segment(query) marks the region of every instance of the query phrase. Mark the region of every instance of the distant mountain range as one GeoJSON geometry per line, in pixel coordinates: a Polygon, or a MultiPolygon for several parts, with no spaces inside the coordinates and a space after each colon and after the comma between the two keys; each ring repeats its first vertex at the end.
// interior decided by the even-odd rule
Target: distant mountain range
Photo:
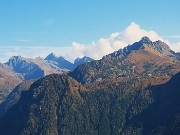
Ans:
{"type": "Polygon", "coordinates": [[[72,70],[77,67],[77,66],[86,62],[89,62],[94,60],[88,57],[78,58],[77,57],[78,61],[76,59],[74,64],[66,60],[61,56],[62,57],[57,57],[53,54],[49,54],[45,59],[38,57],[34,59],[30,58],[26,58],[19,56],[12,56],[7,63],[2,64],[1,62],[0,67],[0,75],[1,79],[0,86],[0,103],[7,95],[16,85],[25,80],[28,80],[41,78],[47,75],[55,73],[59,74],[72,70]]]}
{"type": "Polygon", "coordinates": [[[140,41],[105,56],[100,60],[95,60],[85,57],[80,59],[76,59],[73,65],[62,57],[58,57],[53,54],[48,55],[44,60],[40,58],[34,59],[30,59],[19,57],[13,57],[6,63],[1,66],[2,73],[9,70],[9,74],[1,79],[8,83],[2,86],[7,86],[13,82],[8,78],[20,80],[33,79],[35,80],[24,81],[12,90],[5,100],[4,97],[0,106],[0,134],[15,135],[48,134],[77,135],[81,134],[96,135],[176,135],[180,134],[180,55],[171,50],[167,44],[161,41],[152,42],[148,37],[143,37],[140,41]],[[35,79],[40,75],[42,79],[35,79]]]}
{"type": "Polygon", "coordinates": [[[71,70],[75,69],[76,67],[80,65],[85,63],[86,62],[90,62],[94,60],[90,58],[85,56],[83,58],[79,58],[75,59],[74,63],[72,63],[68,61],[61,56],[60,57],[54,56],[56,55],[52,53],[48,55],[45,59],[46,60],[50,63],[57,66],[58,67],[62,69],[71,70]]]}

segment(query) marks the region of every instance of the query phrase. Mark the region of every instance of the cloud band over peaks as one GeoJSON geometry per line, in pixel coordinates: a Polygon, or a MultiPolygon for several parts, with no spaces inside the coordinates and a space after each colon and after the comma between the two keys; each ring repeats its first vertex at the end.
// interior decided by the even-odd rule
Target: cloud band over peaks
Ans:
{"type": "Polygon", "coordinates": [[[78,57],[88,56],[94,59],[101,59],[103,56],[118,50],[121,48],[125,47],[125,46],[133,44],[135,42],[139,41],[142,37],[147,36],[153,41],[161,40],[165,42],[169,45],[170,45],[171,49],[177,52],[180,52],[180,42],[178,43],[171,43],[163,38],[154,31],[150,30],[149,31],[141,28],[139,25],[134,22],[133,21],[130,25],[121,32],[116,32],[105,38],[101,38],[96,41],[89,44],[82,44],[77,42],[73,42],[71,46],[65,47],[50,46],[46,47],[42,46],[38,46],[28,47],[29,46],[23,47],[17,47],[13,46],[5,47],[0,47],[0,58],[1,62],[6,62],[9,58],[10,57],[16,55],[20,55],[26,57],[46,57],[49,53],[54,53],[58,56],[62,56],[71,61],[78,57]]]}

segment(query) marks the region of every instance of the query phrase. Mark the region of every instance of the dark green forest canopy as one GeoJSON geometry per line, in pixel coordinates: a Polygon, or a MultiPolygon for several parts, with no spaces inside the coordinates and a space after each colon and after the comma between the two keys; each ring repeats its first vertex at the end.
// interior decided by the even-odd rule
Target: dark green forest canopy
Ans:
{"type": "Polygon", "coordinates": [[[179,103],[180,89],[179,81],[180,77],[180,72],[168,82],[162,85],[148,87],[148,85],[143,86],[141,81],[135,80],[130,80],[126,82],[115,82],[107,85],[103,88],[92,90],[86,88],[73,79],[65,75],[50,75],[33,83],[28,91],[22,92],[19,102],[10,109],[2,120],[1,122],[0,129],[1,133],[10,134],[64,134],[62,135],[71,134],[144,134],[177,134],[180,128],[180,113],[179,103]]]}

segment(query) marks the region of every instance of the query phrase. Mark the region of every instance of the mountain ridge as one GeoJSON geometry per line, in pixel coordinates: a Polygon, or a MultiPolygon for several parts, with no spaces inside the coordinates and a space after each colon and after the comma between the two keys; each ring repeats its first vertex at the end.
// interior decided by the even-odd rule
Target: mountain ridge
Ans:
{"type": "Polygon", "coordinates": [[[146,37],[142,37],[142,39],[138,42],[133,43],[135,44],[129,45],[127,46],[122,49],[119,49],[119,50],[105,56],[104,57],[112,56],[113,57],[122,55],[125,56],[129,55],[132,51],[137,51],[135,50],[143,49],[148,46],[149,47],[153,50],[160,54],[165,55],[167,55],[167,52],[169,52],[168,55],[170,52],[172,56],[172,54],[175,55],[175,52],[171,50],[170,49],[170,48],[166,43],[159,40],[154,42],[152,42],[149,38],[145,36],[146,37]]]}
{"type": "Polygon", "coordinates": [[[138,78],[151,76],[153,75],[156,76],[160,75],[159,77],[163,74],[169,76],[169,78],[180,70],[179,68],[180,66],[180,62],[176,53],[171,50],[170,49],[167,44],[161,41],[152,42],[149,38],[145,37],[143,37],[140,41],[112,53],[103,57],[101,60],[91,61],[93,62],[86,63],[78,67],[73,71],[68,74],[71,76],[80,82],[80,83],[85,84],[94,82],[99,81],[110,78],[121,78],[140,77],[138,78]]]}
{"type": "Polygon", "coordinates": [[[50,54],[44,59],[51,62],[55,62],[53,63],[60,68],[65,69],[71,70],[75,68],[74,67],[73,63],[70,62],[63,58],[62,56],[58,57],[54,54],[52,53],[50,54]]]}
{"type": "Polygon", "coordinates": [[[44,59],[47,60],[51,63],[51,62],[55,64],[57,66],[61,68],[67,69],[69,70],[73,70],[78,66],[85,63],[85,62],[89,62],[93,61],[93,59],[89,57],[85,56],[81,58],[76,58],[74,61],[74,63],[72,63],[63,58],[62,56],[58,57],[54,54],[52,53],[50,54],[44,59]]]}

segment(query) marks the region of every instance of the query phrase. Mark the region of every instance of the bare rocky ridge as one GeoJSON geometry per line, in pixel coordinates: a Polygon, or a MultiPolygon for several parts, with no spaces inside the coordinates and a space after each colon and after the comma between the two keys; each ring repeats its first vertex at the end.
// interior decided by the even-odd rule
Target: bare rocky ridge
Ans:
{"type": "Polygon", "coordinates": [[[22,74],[22,76],[23,76],[25,80],[34,79],[40,78],[53,73],[62,73],[63,71],[63,70],[59,68],[54,65],[49,63],[43,59],[41,58],[29,59],[31,58],[24,58],[20,56],[14,56],[9,59],[9,60],[6,64],[12,68],[15,72],[22,74]]]}
{"type": "Polygon", "coordinates": [[[119,78],[124,79],[136,77],[139,78],[144,78],[153,76],[158,78],[162,77],[169,78],[173,75],[180,71],[180,61],[178,58],[177,54],[171,50],[170,49],[168,45],[161,41],[152,42],[148,37],[143,37],[140,41],[112,53],[103,57],[101,60],[94,61],[87,63],[84,64],[75,69],[73,72],[69,73],[70,77],[71,76],[83,84],[86,84],[98,81],[105,80],[110,78],[114,78],[119,79],[119,78]]]}
{"type": "Polygon", "coordinates": [[[85,63],[86,62],[90,62],[94,60],[86,56],[82,57],[84,58],[79,58],[75,59],[74,63],[72,63],[64,59],[62,56],[58,57],[54,54],[52,53],[50,54],[44,59],[51,63],[55,65],[60,68],[69,70],[73,70],[78,66],[85,63]]]}
{"type": "Polygon", "coordinates": [[[73,64],[73,63],[70,62],[65,59],[61,56],[60,57],[54,56],[56,55],[52,53],[50,54],[44,59],[50,62],[51,63],[52,63],[58,67],[62,69],[73,70],[75,68],[73,64]]]}
{"type": "Polygon", "coordinates": [[[79,58],[75,59],[74,63],[75,67],[76,67],[85,63],[85,62],[89,62],[94,61],[92,58],[85,56],[83,58],[79,58]]]}

